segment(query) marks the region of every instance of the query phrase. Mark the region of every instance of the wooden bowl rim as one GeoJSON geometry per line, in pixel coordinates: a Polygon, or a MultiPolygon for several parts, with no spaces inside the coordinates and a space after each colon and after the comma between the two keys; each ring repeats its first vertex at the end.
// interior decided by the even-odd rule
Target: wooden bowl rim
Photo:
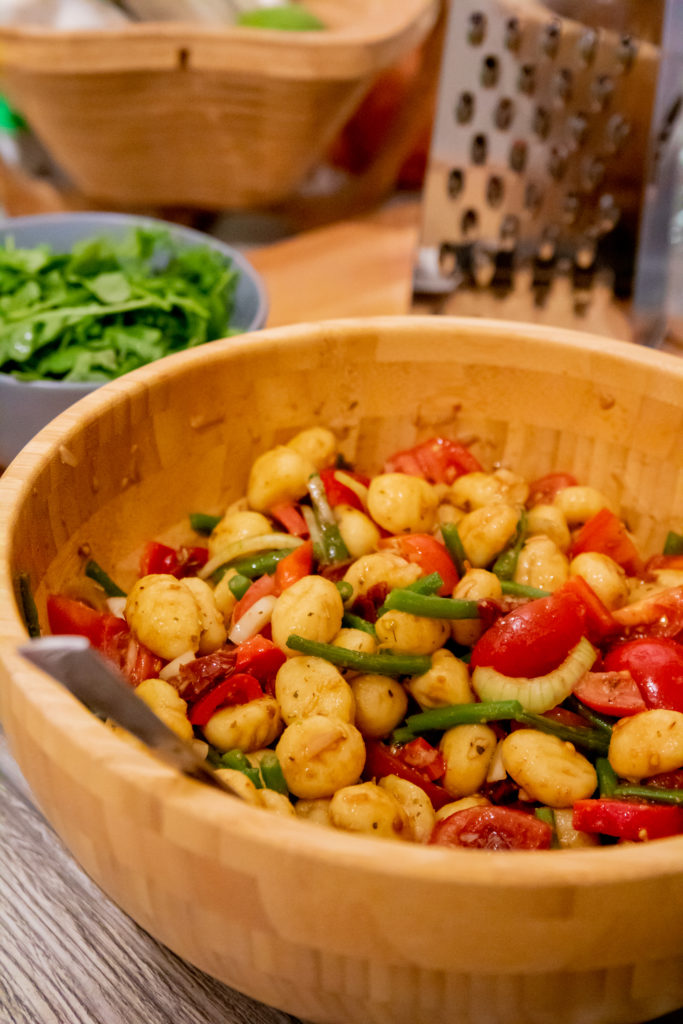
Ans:
{"type": "MultiPolygon", "coordinates": [[[[5,528],[0,533],[0,654],[11,682],[3,698],[17,701],[50,719],[57,743],[66,740],[84,757],[92,759],[97,750],[95,764],[124,787],[150,795],[162,813],[165,800],[178,801],[199,827],[210,824],[215,831],[218,819],[227,842],[232,833],[247,837],[275,855],[285,848],[310,861],[323,862],[417,882],[457,887],[475,885],[506,889],[573,888],[679,875],[683,872],[683,836],[647,843],[564,851],[469,851],[379,841],[277,816],[249,807],[193,780],[182,778],[152,756],[124,743],[46,675],[26,663],[15,650],[28,637],[16,604],[10,572],[8,539],[18,520],[21,503],[38,473],[68,445],[72,434],[110,408],[126,401],[126,396],[153,387],[159,363],[146,366],[87,395],[31,440],[0,479],[0,520],[5,528]]],[[[683,362],[676,356],[577,331],[495,319],[417,316],[340,319],[274,328],[214,343],[214,356],[222,360],[247,349],[310,341],[336,332],[345,337],[366,333],[370,325],[384,334],[431,332],[437,334],[458,332],[481,338],[494,334],[508,342],[525,339],[533,345],[557,345],[559,350],[629,362],[643,370],[657,369],[683,380],[683,362]]],[[[196,349],[167,357],[163,362],[179,374],[199,357],[196,349]]]]}

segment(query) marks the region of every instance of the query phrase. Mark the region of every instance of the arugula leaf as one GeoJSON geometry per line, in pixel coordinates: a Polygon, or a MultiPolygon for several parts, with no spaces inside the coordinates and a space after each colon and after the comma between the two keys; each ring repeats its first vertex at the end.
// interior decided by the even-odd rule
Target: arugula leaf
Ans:
{"type": "Polygon", "coordinates": [[[230,326],[238,274],[222,255],[207,246],[183,246],[172,239],[168,230],[154,226],[136,229],[117,241],[105,236],[82,240],[74,245],[71,253],[54,253],[46,244],[27,249],[17,248],[10,237],[0,249],[0,371],[24,379],[78,380],[99,382],[113,378],[172,352],[236,333],[230,326]]]}

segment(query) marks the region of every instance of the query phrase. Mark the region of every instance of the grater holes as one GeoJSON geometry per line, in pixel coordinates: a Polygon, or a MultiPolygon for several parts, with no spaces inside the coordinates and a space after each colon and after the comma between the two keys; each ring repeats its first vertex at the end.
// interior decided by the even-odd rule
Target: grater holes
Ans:
{"type": "Polygon", "coordinates": [[[570,135],[575,144],[581,146],[585,141],[588,130],[588,117],[582,111],[578,111],[568,119],[567,124],[570,135]]]}
{"type": "Polygon", "coordinates": [[[598,205],[599,220],[598,221],[598,231],[602,234],[606,234],[614,229],[620,218],[620,210],[614,198],[611,194],[607,193],[600,197],[598,205]]]}
{"type": "Polygon", "coordinates": [[[461,124],[468,123],[473,118],[475,109],[475,99],[474,94],[468,91],[463,91],[457,99],[455,110],[456,121],[461,124]]]}
{"type": "Polygon", "coordinates": [[[596,77],[591,85],[591,94],[593,110],[598,112],[603,110],[610,100],[614,91],[614,82],[611,76],[607,74],[601,74],[596,77]]]}
{"type": "Polygon", "coordinates": [[[616,47],[615,56],[622,72],[627,72],[631,67],[635,59],[637,51],[637,45],[634,39],[629,35],[623,35],[616,47]]]}
{"type": "Polygon", "coordinates": [[[556,226],[550,225],[543,229],[537,251],[537,258],[545,262],[548,262],[554,259],[556,255],[559,236],[559,232],[556,226]]]}
{"type": "Polygon", "coordinates": [[[604,178],[606,171],[606,167],[604,161],[598,157],[592,157],[585,161],[582,170],[582,181],[584,188],[588,191],[594,191],[601,183],[604,178]]]}
{"type": "Polygon", "coordinates": [[[509,128],[513,120],[515,111],[513,101],[509,98],[503,96],[498,103],[495,109],[493,117],[494,123],[497,128],[501,130],[505,130],[509,128]]]}
{"type": "Polygon", "coordinates": [[[562,219],[564,224],[568,226],[575,224],[581,210],[581,204],[579,196],[574,192],[569,192],[564,197],[562,201],[562,219]]]}
{"type": "Polygon", "coordinates": [[[525,169],[528,157],[528,146],[524,140],[518,139],[513,142],[510,148],[508,159],[510,169],[519,173],[525,169]]]}
{"type": "Polygon", "coordinates": [[[551,116],[549,112],[545,107],[537,106],[532,115],[532,130],[540,139],[545,140],[550,133],[551,127],[551,116]]]}
{"type": "Polygon", "coordinates": [[[595,58],[597,50],[598,39],[598,35],[596,31],[592,29],[587,29],[579,38],[577,46],[579,56],[583,63],[587,65],[591,64],[595,58]]]}
{"type": "Polygon", "coordinates": [[[504,196],[504,183],[502,178],[498,175],[491,175],[488,180],[486,188],[486,199],[489,205],[494,208],[500,205],[504,196]]]}
{"type": "Polygon", "coordinates": [[[503,219],[500,228],[499,239],[501,248],[508,250],[514,247],[518,239],[520,230],[520,225],[519,218],[514,214],[507,214],[503,219]]]}
{"type": "Polygon", "coordinates": [[[477,133],[472,139],[470,149],[470,157],[472,164],[479,165],[485,164],[488,156],[488,143],[487,136],[483,133],[477,133]]]}
{"type": "Polygon", "coordinates": [[[466,39],[470,45],[481,45],[486,35],[487,20],[485,14],[480,11],[473,11],[468,18],[466,39]]]}
{"type": "Polygon", "coordinates": [[[526,186],[524,192],[524,197],[523,201],[524,207],[534,217],[539,211],[542,205],[543,199],[543,193],[540,187],[534,182],[529,182],[526,186]]]}
{"type": "Polygon", "coordinates": [[[471,237],[476,231],[479,223],[479,219],[476,209],[470,208],[463,212],[460,224],[461,233],[466,239],[471,237]]]}
{"type": "Polygon", "coordinates": [[[519,19],[513,16],[507,19],[504,26],[503,43],[504,47],[511,51],[515,51],[519,49],[521,42],[521,31],[519,19]]]}
{"type": "Polygon", "coordinates": [[[549,174],[554,180],[558,181],[562,179],[566,173],[568,162],[568,154],[565,147],[556,145],[551,147],[548,157],[547,169],[549,174]]]}
{"type": "Polygon", "coordinates": [[[562,28],[562,24],[559,19],[555,19],[544,27],[541,38],[541,48],[544,54],[551,58],[555,57],[558,51],[561,38],[562,28]]]}
{"type": "Polygon", "coordinates": [[[607,147],[610,153],[617,153],[623,146],[630,134],[631,128],[630,124],[623,115],[617,113],[612,115],[607,122],[606,129],[607,147]]]}
{"type": "Polygon", "coordinates": [[[553,79],[553,90],[556,100],[562,104],[566,104],[571,99],[573,91],[573,76],[571,70],[567,68],[560,68],[557,72],[553,79]]]}
{"type": "Polygon", "coordinates": [[[453,246],[447,243],[442,243],[439,248],[438,258],[439,272],[445,277],[451,277],[455,276],[458,270],[457,255],[453,246]]]}
{"type": "Polygon", "coordinates": [[[447,193],[450,199],[454,199],[458,197],[464,188],[464,175],[462,170],[458,168],[454,168],[449,171],[447,182],[447,193]]]}
{"type": "Polygon", "coordinates": [[[534,93],[536,86],[536,70],[534,65],[528,63],[521,66],[518,73],[517,86],[518,90],[523,94],[530,95],[534,93]]]}
{"type": "Polygon", "coordinates": [[[482,61],[480,72],[480,82],[483,88],[489,88],[494,87],[498,82],[500,74],[500,67],[498,59],[495,55],[489,54],[482,61]]]}

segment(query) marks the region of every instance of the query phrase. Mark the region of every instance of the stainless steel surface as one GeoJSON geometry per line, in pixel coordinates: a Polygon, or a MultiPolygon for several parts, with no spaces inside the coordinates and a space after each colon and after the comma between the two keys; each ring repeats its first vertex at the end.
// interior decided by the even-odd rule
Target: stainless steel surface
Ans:
{"type": "Polygon", "coordinates": [[[663,156],[679,113],[681,5],[674,0],[603,0],[589,4],[583,0],[455,0],[451,3],[443,56],[438,103],[424,190],[422,225],[414,278],[415,294],[453,296],[465,290],[488,290],[500,300],[510,296],[510,309],[498,303],[495,315],[531,319],[533,310],[546,304],[558,278],[570,283],[579,324],[584,329],[594,293],[605,290],[620,299],[631,297],[637,276],[636,258],[646,196],[650,218],[656,201],[666,222],[672,190],[658,191],[658,175],[666,165],[663,156]]]}
{"type": "Polygon", "coordinates": [[[80,636],[46,636],[30,640],[19,648],[19,653],[27,660],[50,675],[64,686],[93,713],[115,722],[137,737],[164,761],[186,774],[207,782],[241,798],[240,794],[222,777],[214,772],[190,744],[181,739],[138,697],[116,669],[91,647],[87,639],[80,636]]]}

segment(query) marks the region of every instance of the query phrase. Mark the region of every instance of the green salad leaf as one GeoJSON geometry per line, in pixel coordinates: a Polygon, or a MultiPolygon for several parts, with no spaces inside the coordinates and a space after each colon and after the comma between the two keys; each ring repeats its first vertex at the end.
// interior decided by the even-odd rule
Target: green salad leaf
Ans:
{"type": "Polygon", "coordinates": [[[189,247],[175,241],[165,227],[144,226],[117,240],[103,236],[77,242],[70,253],[56,253],[47,245],[18,249],[10,237],[0,249],[0,371],[25,380],[42,379],[99,382],[112,379],[168,354],[237,332],[230,328],[238,273],[221,254],[203,244],[189,247]]]}

